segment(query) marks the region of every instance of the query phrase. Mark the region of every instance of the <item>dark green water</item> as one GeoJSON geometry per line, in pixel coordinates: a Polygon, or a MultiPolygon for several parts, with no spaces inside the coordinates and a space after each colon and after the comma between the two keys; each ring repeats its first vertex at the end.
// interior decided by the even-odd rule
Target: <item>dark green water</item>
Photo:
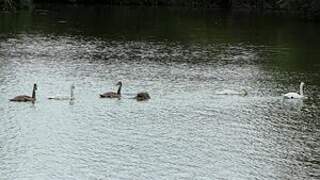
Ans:
{"type": "Polygon", "coordinates": [[[14,14],[0,13],[0,179],[209,179],[320,179],[320,54],[320,24],[302,21],[292,18],[277,16],[203,11],[191,9],[128,7],[38,6],[32,11],[20,11],[14,14]],[[8,99],[21,94],[30,94],[34,82],[38,83],[37,101],[34,105],[27,103],[10,103],[8,99]],[[123,81],[123,98],[119,100],[98,99],[98,94],[115,89],[115,82],[123,81]],[[57,94],[68,95],[71,83],[76,85],[75,102],[49,101],[47,97],[57,94]],[[304,94],[309,98],[302,100],[283,100],[282,95],[288,92],[298,92],[301,80],[306,83],[304,94]],[[149,91],[152,100],[145,102],[137,102],[130,98],[138,91],[149,91]],[[221,91],[230,90],[241,92],[242,88],[248,92],[248,96],[220,95],[221,91]]]}

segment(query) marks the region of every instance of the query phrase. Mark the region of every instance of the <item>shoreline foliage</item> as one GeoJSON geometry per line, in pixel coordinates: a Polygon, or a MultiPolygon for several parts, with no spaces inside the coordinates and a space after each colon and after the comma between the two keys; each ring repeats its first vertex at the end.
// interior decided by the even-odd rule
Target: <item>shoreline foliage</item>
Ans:
{"type": "Polygon", "coordinates": [[[30,8],[32,4],[42,3],[40,4],[47,3],[72,4],[83,4],[87,5],[92,4],[118,5],[133,6],[178,6],[198,8],[215,8],[224,9],[232,11],[253,11],[266,12],[264,11],[273,12],[282,12],[285,14],[295,14],[304,18],[320,18],[320,0],[0,0],[0,4],[4,10],[14,10],[17,8],[29,6],[30,8]]]}

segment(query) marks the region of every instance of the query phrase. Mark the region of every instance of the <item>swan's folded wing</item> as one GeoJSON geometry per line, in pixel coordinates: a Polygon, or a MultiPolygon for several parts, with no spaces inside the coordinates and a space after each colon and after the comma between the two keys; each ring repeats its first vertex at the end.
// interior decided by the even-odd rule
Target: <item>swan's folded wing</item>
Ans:
{"type": "Polygon", "coordinates": [[[100,94],[101,99],[102,98],[119,98],[120,96],[120,95],[114,92],[106,92],[108,93],[100,94]]]}
{"type": "Polygon", "coordinates": [[[31,97],[26,95],[20,95],[22,96],[17,96],[11,99],[8,100],[13,101],[18,101],[19,102],[30,101],[35,100],[31,97]]]}

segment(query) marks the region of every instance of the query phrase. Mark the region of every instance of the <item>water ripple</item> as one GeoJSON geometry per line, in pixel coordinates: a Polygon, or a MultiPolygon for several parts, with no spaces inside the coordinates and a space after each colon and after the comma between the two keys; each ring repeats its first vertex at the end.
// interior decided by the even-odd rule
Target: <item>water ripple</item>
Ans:
{"type": "MultiPolygon", "coordinates": [[[[269,69],[270,64],[266,63],[270,53],[280,53],[282,49],[271,49],[267,47],[238,44],[199,44],[187,45],[178,43],[138,41],[112,41],[71,36],[56,36],[37,34],[21,34],[1,41],[0,56],[5,61],[0,61],[0,111],[2,115],[0,123],[0,175],[6,179],[193,179],[316,179],[319,175],[319,103],[317,95],[320,87],[315,83],[309,82],[306,92],[311,98],[295,105],[282,103],[281,93],[297,88],[290,83],[300,81],[300,76],[276,69],[269,69]],[[39,83],[37,104],[9,103],[7,99],[19,94],[30,94],[33,82],[39,83]],[[71,83],[76,85],[76,99],[73,103],[48,101],[45,97],[56,94],[68,94],[71,83]],[[115,82],[123,80],[123,98],[119,100],[98,99],[100,93],[116,89],[115,82]],[[249,96],[228,96],[214,95],[216,91],[223,89],[247,89],[249,96]],[[149,91],[152,99],[146,102],[137,102],[129,97],[140,91],[149,91]]],[[[307,77],[320,75],[313,72],[303,76],[307,77]]]]}

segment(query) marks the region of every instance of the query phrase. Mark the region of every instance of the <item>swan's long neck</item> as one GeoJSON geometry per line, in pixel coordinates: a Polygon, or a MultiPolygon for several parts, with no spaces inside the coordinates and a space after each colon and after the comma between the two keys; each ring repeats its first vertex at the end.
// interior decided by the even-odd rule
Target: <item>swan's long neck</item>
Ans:
{"type": "Polygon", "coordinates": [[[304,95],[303,92],[303,88],[304,84],[302,82],[300,85],[300,95],[303,96],[304,95]]]}
{"type": "Polygon", "coordinates": [[[32,98],[35,99],[36,99],[36,87],[34,85],[32,93],[32,98]]]}
{"type": "Polygon", "coordinates": [[[117,94],[119,94],[120,96],[121,92],[122,84],[120,84],[118,89],[117,94]]]}
{"type": "Polygon", "coordinates": [[[71,87],[70,96],[71,99],[74,98],[74,89],[72,88],[71,87]]]}

